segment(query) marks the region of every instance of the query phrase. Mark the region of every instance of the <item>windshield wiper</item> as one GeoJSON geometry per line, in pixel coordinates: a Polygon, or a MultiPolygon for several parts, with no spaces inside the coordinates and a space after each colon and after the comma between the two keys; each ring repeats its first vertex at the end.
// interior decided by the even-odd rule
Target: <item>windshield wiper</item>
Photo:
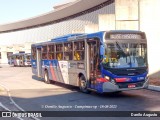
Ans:
{"type": "Polygon", "coordinates": [[[116,44],[116,45],[119,50],[122,51],[125,56],[127,56],[123,49],[121,47],[117,41],[116,44]]]}

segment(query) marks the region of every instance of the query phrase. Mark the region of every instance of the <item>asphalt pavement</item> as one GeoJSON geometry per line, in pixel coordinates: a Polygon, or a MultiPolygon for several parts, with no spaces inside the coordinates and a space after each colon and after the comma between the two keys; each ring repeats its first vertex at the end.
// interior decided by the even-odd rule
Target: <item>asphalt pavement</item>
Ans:
{"type": "MultiPolygon", "coordinates": [[[[30,67],[12,67],[7,65],[3,65],[0,69],[0,92],[1,96],[0,97],[0,110],[3,111],[4,107],[12,111],[160,111],[160,99],[158,89],[160,88],[152,89],[156,86],[149,86],[149,89],[127,91],[117,94],[108,94],[110,93],[102,94],[98,94],[94,92],[87,94],[81,93],[77,87],[70,86],[58,83],[54,84],[45,84],[42,79],[38,78],[32,74],[30,67]]],[[[86,119],[92,119],[92,120],[96,119],[100,120],[102,119],[106,119],[105,117],[89,117],[86,119]]],[[[68,120],[74,120],[74,117],[70,117],[68,118],[62,118],[68,120]]],[[[107,119],[115,119],[119,119],[113,117],[111,118],[107,117],[107,119]]],[[[82,116],[75,119],[78,119],[84,119],[82,116]]],[[[126,116],[121,119],[128,120],[126,116]]],[[[60,117],[57,117],[56,120],[61,119],[60,117]]],[[[42,118],[44,119],[52,119],[54,118],[42,118]]],[[[151,118],[156,120],[157,118],[153,117],[155,118],[151,118]]],[[[150,118],[143,118],[145,120],[150,118]]],[[[134,118],[128,118],[131,119],[136,119],[134,118]]]]}

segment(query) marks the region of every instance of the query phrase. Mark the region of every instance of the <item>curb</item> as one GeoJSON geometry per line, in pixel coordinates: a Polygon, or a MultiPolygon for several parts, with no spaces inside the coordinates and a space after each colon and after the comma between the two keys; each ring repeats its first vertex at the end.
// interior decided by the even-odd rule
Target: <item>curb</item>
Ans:
{"type": "Polygon", "coordinates": [[[147,89],[149,90],[158,91],[160,92],[160,86],[150,85],[149,85],[147,89]]]}

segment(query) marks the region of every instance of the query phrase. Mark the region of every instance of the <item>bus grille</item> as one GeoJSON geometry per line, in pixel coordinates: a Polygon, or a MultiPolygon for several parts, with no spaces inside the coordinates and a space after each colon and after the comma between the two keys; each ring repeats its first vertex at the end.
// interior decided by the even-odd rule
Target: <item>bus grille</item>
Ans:
{"type": "Polygon", "coordinates": [[[132,75],[136,76],[134,75],[140,75],[145,73],[146,71],[147,73],[147,69],[145,68],[137,68],[132,70],[128,70],[125,68],[121,69],[106,69],[109,71],[113,74],[119,76],[134,76],[132,75]]]}
{"type": "Polygon", "coordinates": [[[116,84],[120,87],[118,88],[128,88],[128,85],[131,84],[135,84],[135,87],[142,87],[145,81],[140,81],[142,82],[131,83],[127,83],[129,82],[125,83],[124,82],[122,83],[118,83],[116,84]]]}

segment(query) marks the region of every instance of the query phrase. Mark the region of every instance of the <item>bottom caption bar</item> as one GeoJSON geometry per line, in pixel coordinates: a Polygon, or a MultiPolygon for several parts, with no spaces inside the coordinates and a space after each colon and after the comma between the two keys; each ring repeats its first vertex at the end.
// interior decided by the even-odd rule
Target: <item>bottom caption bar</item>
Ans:
{"type": "Polygon", "coordinates": [[[0,117],[17,117],[24,118],[28,117],[26,118],[34,117],[38,118],[43,117],[160,117],[160,111],[33,111],[21,112],[17,111],[11,112],[5,111],[1,111],[0,117]]]}

